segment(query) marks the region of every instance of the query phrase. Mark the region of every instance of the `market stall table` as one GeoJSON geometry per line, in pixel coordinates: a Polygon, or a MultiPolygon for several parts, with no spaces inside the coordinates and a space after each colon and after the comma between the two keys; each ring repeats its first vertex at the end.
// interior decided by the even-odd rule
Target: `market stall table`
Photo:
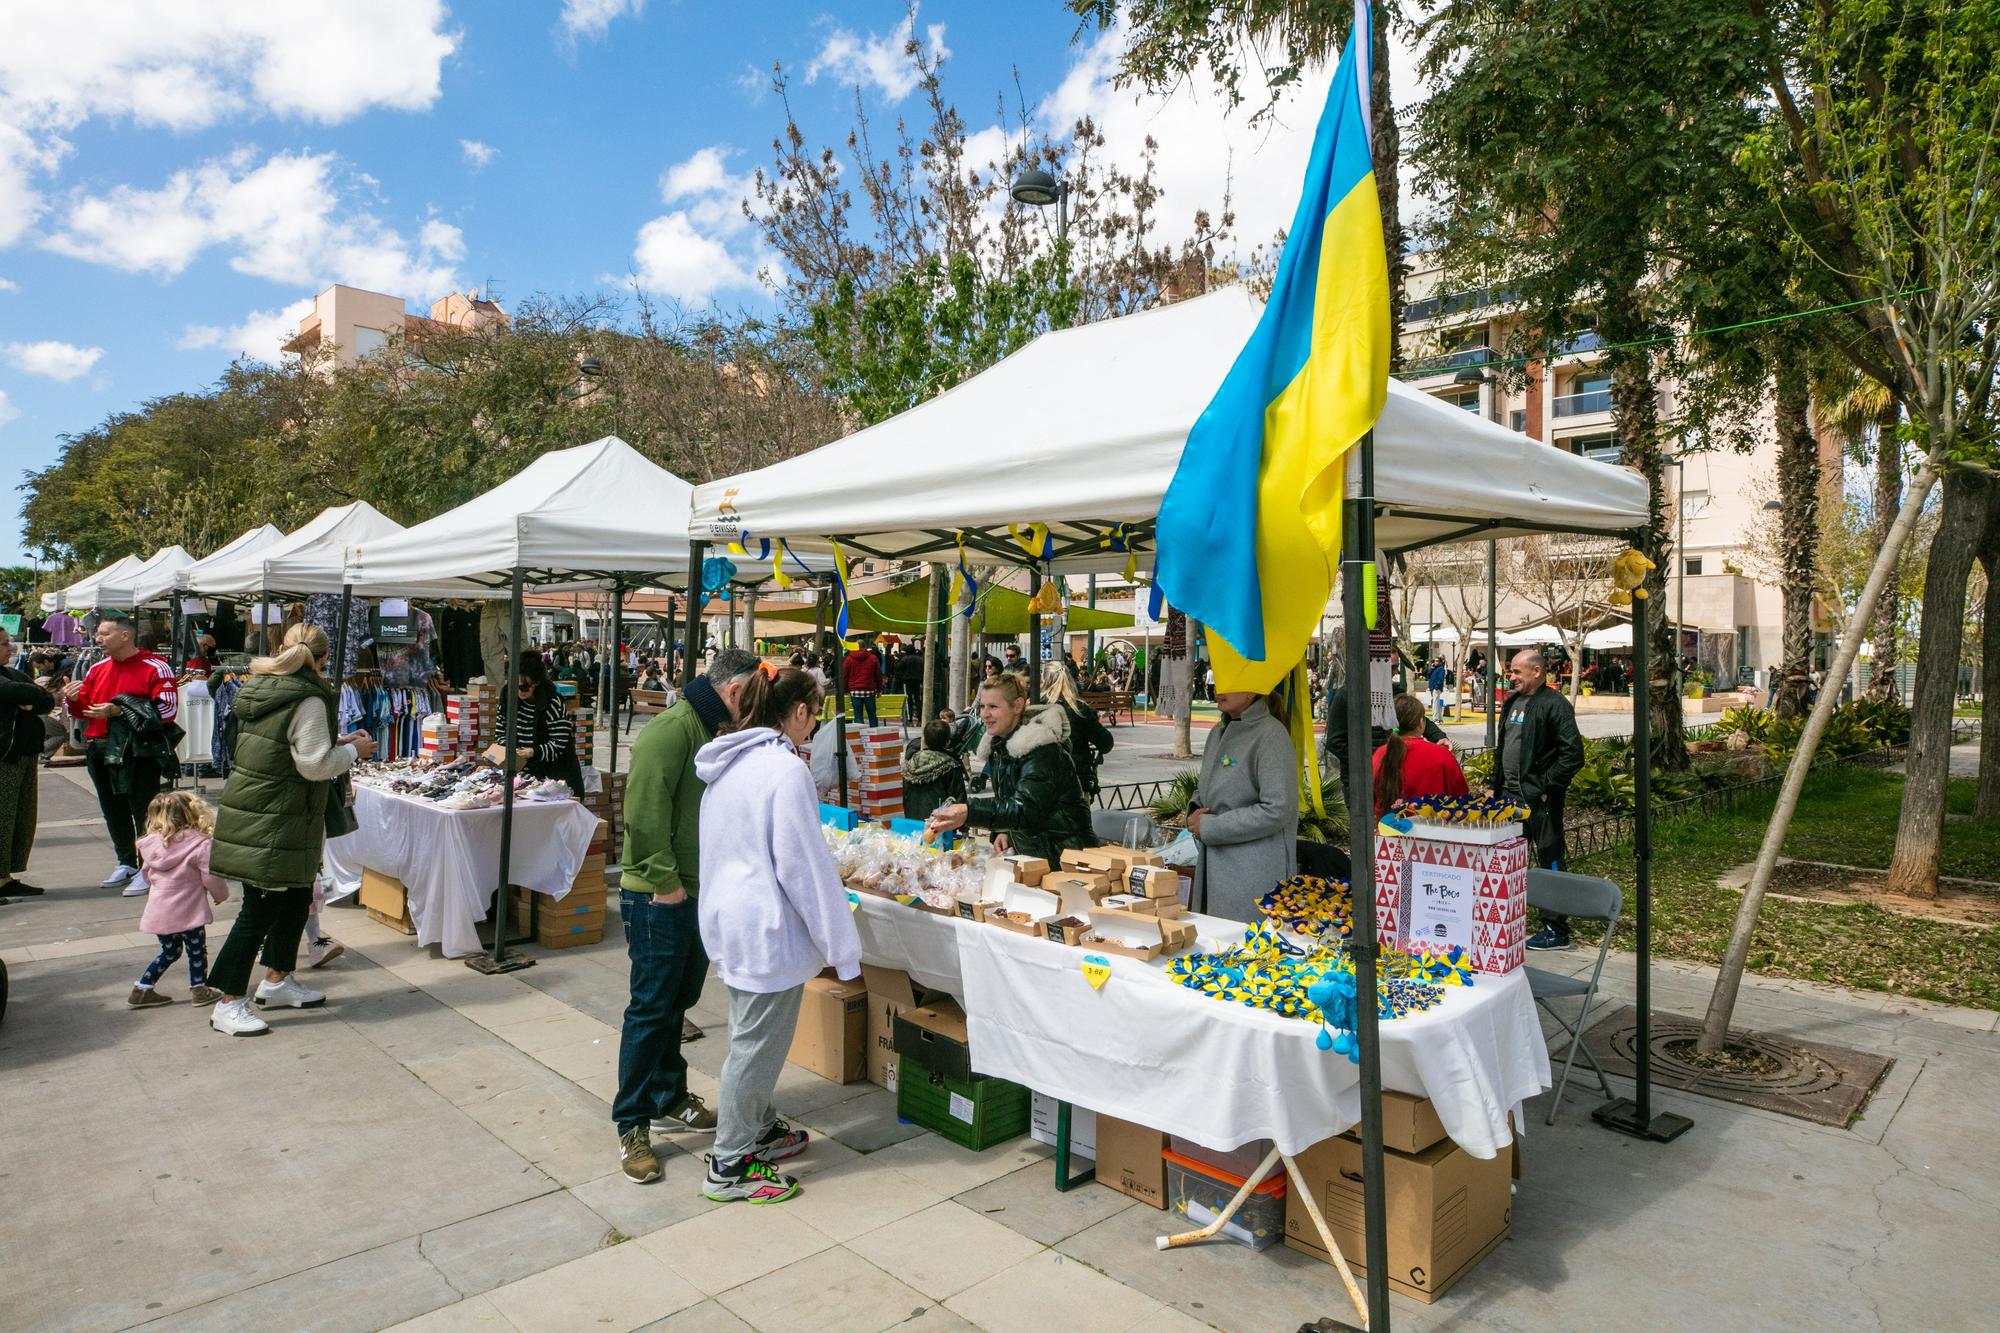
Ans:
{"type": "MultiPolygon", "coordinates": [[[[408,893],[407,907],[420,947],[440,942],[447,957],[465,957],[482,951],[476,924],[486,918],[498,878],[503,811],[499,806],[460,810],[362,785],[355,787],[356,832],[327,841],[325,863],[334,880],[336,897],[357,891],[364,867],[401,879],[408,893]]],[[[581,867],[598,825],[598,816],[574,801],[516,803],[509,866],[510,882],[558,900],[567,894],[581,867]]]]}
{"type": "MultiPolygon", "coordinates": [[[[1317,1024],[1210,998],[1175,983],[1160,963],[1109,954],[1111,978],[1095,991],[1080,972],[1084,955],[1092,952],[997,928],[975,925],[958,934],[973,1069],[1024,1084],[1052,1097],[1222,1150],[1266,1138],[1293,1155],[1351,1128],[1360,1119],[1359,1068],[1343,1056],[1316,1049],[1317,1024]]],[[[1478,975],[1472,987],[1449,987],[1441,1006],[1381,1025],[1383,1086],[1431,1099],[1449,1136],[1475,1158],[1491,1158],[1512,1141],[1508,1113],[1551,1085],[1548,1055],[1524,971],[1478,975]]]]}
{"type": "Polygon", "coordinates": [[[863,962],[871,966],[905,971],[918,985],[963,999],[959,936],[968,931],[989,929],[981,924],[924,910],[881,896],[852,890],[856,904],[855,921],[862,946],[863,962]]]}

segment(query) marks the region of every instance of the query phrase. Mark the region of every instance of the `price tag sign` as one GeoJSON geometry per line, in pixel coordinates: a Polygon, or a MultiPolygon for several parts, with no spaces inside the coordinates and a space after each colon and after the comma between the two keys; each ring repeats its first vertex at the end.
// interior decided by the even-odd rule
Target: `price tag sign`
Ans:
{"type": "Polygon", "coordinates": [[[1412,945],[1443,951],[1455,946],[1471,951],[1472,943],[1472,917],[1477,894],[1477,873],[1470,868],[1418,863],[1412,863],[1408,917],[1408,937],[1412,945]]]}
{"type": "Polygon", "coordinates": [[[1098,955],[1085,955],[1081,963],[1082,974],[1094,990],[1101,990],[1111,974],[1111,968],[1107,959],[1098,955]]]}
{"type": "Polygon", "coordinates": [[[849,903],[851,912],[858,911],[859,901],[859,893],[853,890],[847,890],[846,896],[849,903]]]}

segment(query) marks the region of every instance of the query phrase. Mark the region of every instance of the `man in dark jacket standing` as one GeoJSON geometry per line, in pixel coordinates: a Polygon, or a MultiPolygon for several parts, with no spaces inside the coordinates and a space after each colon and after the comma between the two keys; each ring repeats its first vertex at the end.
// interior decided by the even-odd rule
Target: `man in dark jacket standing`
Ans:
{"type": "Polygon", "coordinates": [[[701,1035],[698,1028],[684,1031],[685,1011],[699,998],[708,967],[698,923],[699,811],[704,785],[694,772],[695,752],[734,721],[744,682],[760,665],[748,651],[730,648],[713,653],[705,674],[693,680],[680,701],[648,722],[633,741],[626,796],[620,903],[630,962],[630,997],[621,1026],[618,1087],[612,1107],[624,1176],[640,1184],[657,1180],[662,1172],[650,1140],[651,1123],[663,1120],[681,1131],[714,1132],[716,1114],[688,1089],[681,1042],[701,1035]]]}
{"type": "MultiPolygon", "coordinates": [[[[1513,689],[1500,706],[1500,745],[1493,772],[1494,786],[1502,794],[1519,797],[1529,810],[1526,834],[1536,866],[1559,869],[1567,861],[1563,817],[1567,786],[1582,766],[1585,751],[1572,708],[1559,691],[1547,685],[1547,664],[1539,650],[1530,648],[1515,654],[1508,672],[1513,689]]],[[[1526,942],[1529,949],[1550,950],[1570,947],[1568,918],[1545,912],[1541,930],[1526,942]]]]}

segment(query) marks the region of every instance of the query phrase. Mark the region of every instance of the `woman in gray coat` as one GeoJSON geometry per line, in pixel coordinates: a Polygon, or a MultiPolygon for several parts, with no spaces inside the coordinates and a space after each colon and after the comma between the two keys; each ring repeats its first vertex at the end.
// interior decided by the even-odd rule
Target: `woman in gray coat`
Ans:
{"type": "Polygon", "coordinates": [[[1201,845],[1193,900],[1199,911],[1247,923],[1257,918],[1256,901],[1296,871],[1299,784],[1297,759],[1278,700],[1252,692],[1223,692],[1216,701],[1224,719],[1210,732],[1203,756],[1199,787],[1187,823],[1201,845]]]}

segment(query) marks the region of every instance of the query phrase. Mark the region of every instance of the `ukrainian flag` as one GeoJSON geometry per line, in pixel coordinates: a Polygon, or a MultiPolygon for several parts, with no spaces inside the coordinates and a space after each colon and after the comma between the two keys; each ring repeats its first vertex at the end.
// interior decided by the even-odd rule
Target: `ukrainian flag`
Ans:
{"type": "Polygon", "coordinates": [[[1390,355],[1388,268],[1370,149],[1368,104],[1370,16],[1367,0],[1357,0],[1354,26],[1329,90],[1297,210],[1262,318],[1219,390],[1193,427],[1157,520],[1157,580],[1168,601],[1209,628],[1218,690],[1270,691],[1301,660],[1329,596],[1339,552],[1345,454],[1375,422],[1385,402],[1390,355]]]}

